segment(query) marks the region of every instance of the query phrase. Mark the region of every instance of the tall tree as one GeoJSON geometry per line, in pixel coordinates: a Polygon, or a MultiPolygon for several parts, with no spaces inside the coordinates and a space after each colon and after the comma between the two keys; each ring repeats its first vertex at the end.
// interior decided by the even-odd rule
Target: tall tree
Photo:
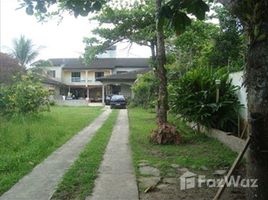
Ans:
{"type": "Polygon", "coordinates": [[[198,20],[192,22],[192,24],[187,28],[185,32],[178,37],[173,37],[167,40],[168,44],[167,54],[168,58],[172,58],[170,65],[168,63],[168,71],[169,81],[172,80],[176,81],[179,77],[189,70],[194,67],[203,66],[208,66],[209,62],[208,58],[212,51],[213,46],[214,42],[213,38],[219,33],[219,27],[215,24],[210,23],[198,20]]]}
{"type": "Polygon", "coordinates": [[[161,15],[162,4],[162,0],[156,0],[156,20],[157,18],[156,25],[157,46],[157,73],[159,80],[158,102],[159,106],[158,115],[158,121],[159,125],[161,125],[167,122],[168,100],[167,84],[167,80],[165,64],[166,60],[165,48],[164,33],[163,25],[164,24],[160,23],[161,15]]]}
{"type": "Polygon", "coordinates": [[[158,128],[154,132],[152,136],[153,141],[157,141],[159,143],[178,143],[179,139],[177,135],[176,128],[168,123],[167,115],[168,107],[168,101],[167,80],[165,64],[166,64],[165,38],[164,31],[164,24],[168,24],[169,26],[173,27],[178,36],[185,31],[186,27],[190,25],[192,20],[190,18],[187,14],[191,14],[195,16],[199,19],[204,19],[205,13],[208,9],[208,6],[201,0],[192,1],[176,0],[172,0],[166,3],[162,0],[155,0],[156,12],[156,25],[157,47],[156,55],[157,59],[157,73],[159,81],[158,104],[158,128]]]}
{"type": "Polygon", "coordinates": [[[24,67],[31,62],[36,58],[38,54],[38,50],[35,49],[33,44],[31,40],[26,38],[24,37],[26,36],[20,36],[20,38],[16,39],[13,40],[13,47],[11,51],[12,56],[18,60],[20,65],[24,67]]]}
{"type": "MultiPolygon", "coordinates": [[[[174,2],[166,6],[163,11],[162,1],[156,2],[150,0],[143,3],[134,3],[131,8],[110,8],[110,7],[103,9],[99,15],[94,18],[103,23],[112,23],[114,28],[99,28],[94,30],[94,33],[101,37],[104,41],[102,40],[100,45],[96,45],[99,41],[95,38],[88,38],[87,40],[89,47],[86,51],[86,57],[92,58],[92,52],[93,55],[101,50],[103,50],[108,46],[124,39],[127,39],[142,45],[148,45],[151,49],[154,66],[156,69],[156,75],[159,81],[157,112],[157,120],[160,127],[154,132],[153,137],[162,139],[159,140],[153,140],[159,143],[164,143],[166,137],[171,138],[170,135],[165,136],[162,132],[166,132],[171,127],[167,123],[168,100],[167,83],[166,71],[165,64],[166,60],[165,55],[165,43],[164,41],[166,37],[170,36],[171,31],[164,31],[164,28],[168,30],[168,25],[177,25],[177,33],[184,31],[186,26],[190,24],[191,20],[184,12],[178,12],[172,17],[169,12],[174,6],[174,5],[188,8],[190,4],[182,3],[178,5],[174,2]],[[164,21],[163,17],[167,17],[171,20],[169,24],[164,21]],[[176,20],[180,20],[184,25],[177,24],[176,20]],[[163,123],[168,128],[163,131],[163,123]],[[155,53],[155,49],[157,49],[156,55],[155,53]],[[154,22],[156,18],[157,23],[154,22]]],[[[197,8],[191,8],[190,12],[196,14],[200,10],[197,8]]],[[[172,134],[175,142],[176,138],[176,134],[172,134]]],[[[200,0],[198,5],[204,5],[200,0]]],[[[203,14],[199,14],[204,16],[204,9],[203,14]]],[[[173,141],[167,141],[170,143],[173,141]]]]}
{"type": "Polygon", "coordinates": [[[258,179],[258,187],[253,188],[249,188],[249,192],[248,199],[253,199],[264,200],[268,199],[268,125],[268,66],[268,0],[219,0],[228,10],[239,18],[247,31],[248,43],[249,41],[246,59],[246,77],[245,82],[247,87],[248,95],[249,129],[251,141],[249,151],[247,172],[249,178],[253,178],[258,179]]]}
{"type": "MultiPolygon", "coordinates": [[[[120,41],[125,40],[145,46],[148,46],[151,50],[151,54],[152,62],[150,63],[152,68],[155,69],[157,68],[156,63],[156,57],[157,41],[156,36],[155,13],[155,6],[154,1],[150,0],[140,3],[136,2],[130,7],[115,7],[105,6],[98,14],[94,19],[100,22],[104,26],[93,30],[95,37],[87,38],[84,41],[87,45],[84,56],[88,63],[92,59],[99,53],[105,51],[106,48],[111,46],[120,41]]],[[[172,31],[167,29],[166,34],[168,36],[172,35],[172,31]]],[[[158,102],[156,108],[157,115],[157,119],[159,119],[158,114],[158,102]]],[[[157,71],[158,70],[154,70],[156,76],[158,76],[157,71]]]]}
{"type": "Polygon", "coordinates": [[[214,36],[214,44],[210,55],[209,56],[209,62],[213,67],[217,67],[228,66],[230,69],[230,71],[235,70],[241,70],[244,66],[244,58],[246,46],[245,38],[244,34],[244,30],[238,18],[232,15],[227,9],[221,5],[219,6],[215,6],[214,9],[216,13],[216,18],[219,19],[219,26],[220,30],[218,34],[214,36]]]}

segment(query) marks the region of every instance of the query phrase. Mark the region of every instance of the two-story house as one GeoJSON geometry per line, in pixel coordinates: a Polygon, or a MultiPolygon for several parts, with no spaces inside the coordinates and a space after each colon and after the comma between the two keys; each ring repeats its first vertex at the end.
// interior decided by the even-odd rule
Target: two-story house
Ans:
{"type": "Polygon", "coordinates": [[[100,58],[102,57],[94,59],[89,65],[83,63],[82,59],[74,58],[67,58],[49,59],[50,65],[42,68],[49,77],[65,85],[65,87],[58,93],[62,96],[66,96],[67,99],[84,99],[93,102],[104,102],[105,96],[111,94],[121,94],[127,97],[132,97],[131,88],[138,74],[142,74],[149,70],[149,58],[100,58]]]}

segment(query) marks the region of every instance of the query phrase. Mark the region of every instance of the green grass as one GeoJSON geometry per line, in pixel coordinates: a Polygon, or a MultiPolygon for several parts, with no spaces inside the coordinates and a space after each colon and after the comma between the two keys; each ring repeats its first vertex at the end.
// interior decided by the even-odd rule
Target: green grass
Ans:
{"type": "Polygon", "coordinates": [[[183,141],[181,145],[161,145],[151,144],[149,141],[149,135],[156,126],[155,118],[155,114],[152,112],[137,108],[129,109],[130,128],[131,134],[130,138],[131,148],[132,146],[134,164],[137,172],[138,164],[140,160],[148,160],[153,165],[158,166],[162,174],[165,175],[170,167],[171,164],[178,164],[183,167],[189,167],[199,170],[201,166],[205,166],[211,170],[221,167],[230,166],[236,157],[236,153],[233,152],[228,148],[216,140],[208,137],[201,133],[195,133],[182,122],[171,116],[169,120],[176,125],[181,134],[183,141]]]}
{"type": "Polygon", "coordinates": [[[64,176],[62,181],[59,185],[57,189],[52,198],[53,199],[67,200],[70,199],[84,199],[91,194],[94,187],[94,182],[98,175],[98,170],[102,160],[107,145],[111,136],[113,127],[117,119],[118,111],[113,111],[109,118],[97,132],[96,134],[85,148],[81,154],[76,162],[75,162],[64,176]]]}
{"type": "Polygon", "coordinates": [[[82,107],[52,107],[50,112],[45,112],[35,116],[19,117],[14,117],[11,119],[6,119],[0,116],[0,195],[6,191],[21,178],[32,170],[32,168],[43,160],[56,149],[69,140],[72,136],[83,128],[97,117],[102,112],[100,107],[96,108],[82,107]]]}

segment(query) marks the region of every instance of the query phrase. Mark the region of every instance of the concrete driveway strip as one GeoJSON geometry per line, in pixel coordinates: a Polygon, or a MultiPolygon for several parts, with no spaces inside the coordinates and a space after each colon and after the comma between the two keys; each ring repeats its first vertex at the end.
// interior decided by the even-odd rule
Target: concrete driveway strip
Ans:
{"type": "Polygon", "coordinates": [[[138,190],[135,176],[131,158],[131,153],[128,140],[129,136],[129,130],[127,110],[120,110],[118,118],[113,130],[111,138],[107,146],[101,166],[99,170],[99,176],[96,180],[95,185],[92,196],[88,197],[87,200],[138,200],[138,190]]]}
{"type": "Polygon", "coordinates": [[[80,152],[83,148],[91,139],[99,128],[100,128],[111,112],[111,110],[106,110],[98,117],[88,126],[74,136],[66,143],[54,152],[47,158],[41,163],[34,168],[29,174],[25,176],[8,191],[1,196],[0,200],[46,200],[50,199],[53,194],[56,187],[65,172],[78,157],[80,152]]]}

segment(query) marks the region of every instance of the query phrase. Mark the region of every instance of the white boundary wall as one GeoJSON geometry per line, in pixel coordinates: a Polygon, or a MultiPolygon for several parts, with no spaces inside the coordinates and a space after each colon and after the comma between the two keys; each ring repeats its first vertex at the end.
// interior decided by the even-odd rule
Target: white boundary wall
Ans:
{"type": "Polygon", "coordinates": [[[232,84],[240,87],[240,90],[237,91],[237,95],[239,100],[240,100],[241,104],[245,105],[243,106],[245,107],[241,109],[240,113],[242,118],[246,121],[247,121],[247,94],[246,89],[243,85],[244,79],[244,71],[240,71],[238,72],[230,73],[229,78],[230,79],[232,80],[232,84]]]}

